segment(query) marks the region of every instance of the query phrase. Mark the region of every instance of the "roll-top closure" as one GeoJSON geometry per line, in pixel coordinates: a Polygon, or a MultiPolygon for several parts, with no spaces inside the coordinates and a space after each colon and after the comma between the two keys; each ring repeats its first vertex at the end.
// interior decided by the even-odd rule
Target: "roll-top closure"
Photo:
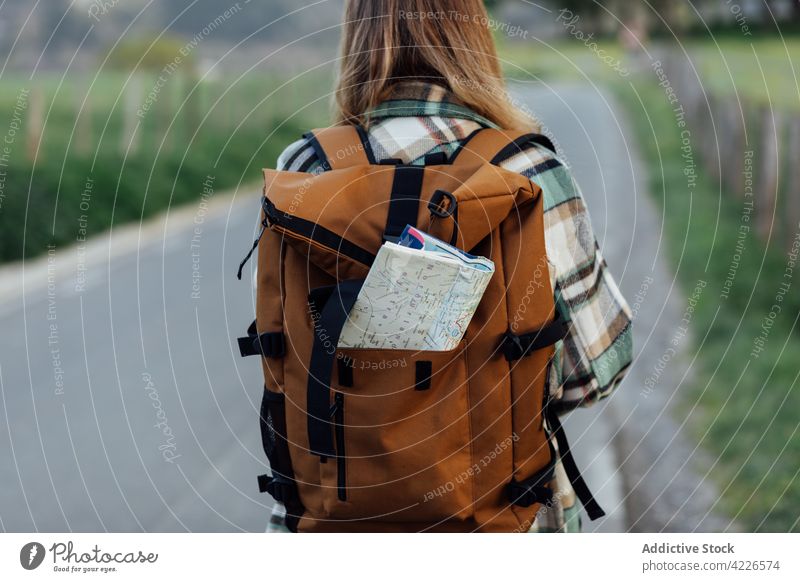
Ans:
{"type": "Polygon", "coordinates": [[[264,213],[268,227],[283,233],[296,250],[338,279],[364,277],[381,245],[392,214],[406,220],[416,219],[415,226],[468,251],[499,226],[510,213],[534,200],[541,191],[524,176],[487,164],[474,168],[447,167],[447,173],[438,167],[416,167],[414,172],[406,171],[410,166],[373,165],[355,166],[314,175],[304,173],[264,170],[264,213]],[[458,211],[444,217],[430,211],[429,202],[438,196],[437,191],[448,192],[451,205],[454,201],[458,211]],[[403,212],[391,212],[392,204],[404,204],[403,212]],[[415,189],[419,192],[406,192],[402,188],[415,189]]]}

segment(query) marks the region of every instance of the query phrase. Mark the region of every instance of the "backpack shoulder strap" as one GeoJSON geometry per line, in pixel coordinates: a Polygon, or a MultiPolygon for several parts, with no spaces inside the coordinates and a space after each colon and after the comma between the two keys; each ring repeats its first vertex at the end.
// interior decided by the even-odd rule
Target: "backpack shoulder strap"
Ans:
{"type": "Polygon", "coordinates": [[[492,128],[482,128],[469,135],[459,149],[453,154],[452,163],[456,164],[473,164],[490,163],[496,165],[522,151],[529,143],[535,143],[543,146],[555,153],[555,148],[551,141],[546,136],[536,133],[520,130],[504,130],[492,128]]]}
{"type": "Polygon", "coordinates": [[[343,125],[326,128],[315,129],[304,135],[315,151],[325,171],[344,168],[357,165],[375,164],[369,143],[368,137],[363,127],[354,125],[343,125]]]}

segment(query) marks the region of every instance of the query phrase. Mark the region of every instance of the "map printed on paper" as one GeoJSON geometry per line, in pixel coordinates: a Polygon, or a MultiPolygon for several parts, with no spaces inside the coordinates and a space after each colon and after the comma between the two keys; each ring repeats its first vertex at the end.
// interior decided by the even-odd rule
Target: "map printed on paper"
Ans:
{"type": "Polygon", "coordinates": [[[362,287],[341,334],[337,347],[445,351],[453,349],[459,344],[494,272],[494,264],[488,259],[470,255],[408,225],[398,243],[386,242],[380,249],[362,287]]]}

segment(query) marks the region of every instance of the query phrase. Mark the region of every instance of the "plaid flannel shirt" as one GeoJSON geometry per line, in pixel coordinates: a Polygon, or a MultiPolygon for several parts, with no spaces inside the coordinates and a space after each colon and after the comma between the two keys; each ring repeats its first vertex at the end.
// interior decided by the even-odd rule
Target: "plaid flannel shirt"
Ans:
{"type": "MultiPolygon", "coordinates": [[[[598,247],[580,191],[563,162],[546,148],[531,143],[499,164],[503,167],[526,176],[542,188],[544,200],[545,241],[557,307],[561,315],[570,325],[570,333],[557,347],[555,361],[562,364],[552,366],[549,387],[553,405],[562,413],[577,407],[588,406],[609,395],[622,378],[632,359],[631,312],[609,272],[598,247]]],[[[369,143],[377,159],[399,158],[405,163],[422,164],[426,154],[444,152],[449,155],[472,133],[482,127],[496,127],[493,123],[467,108],[446,88],[426,82],[408,81],[396,85],[390,97],[367,114],[369,143]]],[[[554,493],[553,504],[540,510],[530,532],[572,532],[581,530],[575,494],[559,461],[552,486],[554,493]]],[[[287,147],[279,157],[277,167],[282,170],[316,173],[324,171],[308,140],[301,139],[287,147]]],[[[285,509],[276,503],[267,532],[287,531],[284,522],[285,509]]]]}

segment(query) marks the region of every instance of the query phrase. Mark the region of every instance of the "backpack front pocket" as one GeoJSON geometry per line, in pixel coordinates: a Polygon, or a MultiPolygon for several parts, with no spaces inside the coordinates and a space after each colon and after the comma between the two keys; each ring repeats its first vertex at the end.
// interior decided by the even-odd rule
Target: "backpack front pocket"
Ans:
{"type": "Polygon", "coordinates": [[[320,464],[326,511],[329,518],[386,521],[435,521],[449,519],[465,519],[471,516],[472,502],[469,407],[464,342],[457,349],[446,352],[419,352],[406,350],[342,349],[337,354],[338,379],[333,388],[331,420],[336,450],[336,459],[320,464]]]}

